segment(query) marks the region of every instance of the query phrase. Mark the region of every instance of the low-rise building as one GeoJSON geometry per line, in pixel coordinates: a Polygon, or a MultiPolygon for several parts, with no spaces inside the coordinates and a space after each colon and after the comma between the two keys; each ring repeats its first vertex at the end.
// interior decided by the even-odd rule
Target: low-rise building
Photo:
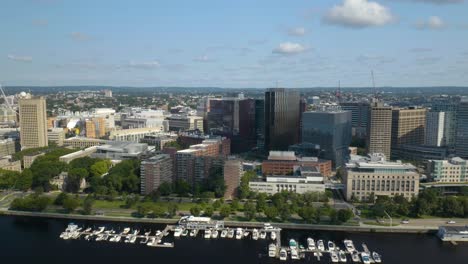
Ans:
{"type": "Polygon", "coordinates": [[[23,167],[26,168],[30,168],[33,163],[35,159],[43,155],[45,155],[45,153],[39,153],[37,154],[25,155],[23,158],[23,167]]]}
{"type": "Polygon", "coordinates": [[[59,161],[67,163],[67,164],[76,159],[80,158],[87,157],[96,152],[98,147],[94,146],[92,147],[91,147],[64,155],[60,157],[59,156],[59,161]]]}
{"type": "Polygon", "coordinates": [[[148,148],[148,145],[144,143],[122,142],[109,142],[107,145],[96,146],[96,151],[90,156],[93,158],[97,158],[115,160],[120,160],[138,158],[147,152],[148,148]]]}
{"type": "Polygon", "coordinates": [[[427,164],[427,174],[431,181],[447,183],[461,183],[468,182],[468,161],[463,159],[459,157],[455,157],[448,160],[429,160],[427,164]]]}
{"type": "Polygon", "coordinates": [[[64,129],[60,128],[50,128],[52,129],[48,129],[48,134],[47,132],[48,140],[49,144],[53,142],[54,143],[58,146],[63,146],[64,144],[65,137],[65,133],[64,129]]]}
{"type": "Polygon", "coordinates": [[[265,193],[271,195],[285,191],[287,191],[302,194],[310,192],[325,192],[325,185],[323,181],[323,175],[318,171],[316,167],[296,167],[296,172],[301,173],[298,175],[274,175],[266,176],[263,180],[256,179],[249,182],[249,186],[250,190],[254,192],[265,193]]]}
{"type": "Polygon", "coordinates": [[[11,158],[11,156],[6,156],[0,159],[0,169],[14,171],[20,172],[22,171],[21,166],[21,162],[20,160],[16,161],[12,161],[11,158]]]}
{"type": "Polygon", "coordinates": [[[149,145],[150,146],[154,146],[156,151],[162,150],[163,149],[165,144],[176,141],[177,139],[177,135],[173,134],[165,135],[154,134],[156,135],[147,135],[143,137],[145,138],[140,139],[140,143],[145,143],[149,145]]]}
{"type": "Polygon", "coordinates": [[[107,144],[107,143],[111,141],[107,140],[98,139],[83,137],[73,137],[64,140],[64,145],[66,146],[70,146],[74,148],[79,148],[81,149],[90,147],[95,146],[107,144]]]}
{"type": "Polygon", "coordinates": [[[318,167],[319,171],[325,176],[330,176],[332,169],[332,162],[329,160],[325,160],[319,159],[315,157],[302,157],[296,156],[293,151],[270,151],[269,153],[268,160],[264,160],[262,163],[262,173],[265,175],[285,175],[292,174],[295,166],[299,166],[318,167]]]}
{"type": "Polygon", "coordinates": [[[0,157],[2,157],[14,154],[15,152],[16,154],[16,144],[14,140],[12,139],[7,139],[3,140],[0,140],[0,157]]]}
{"type": "Polygon", "coordinates": [[[114,130],[110,131],[109,138],[110,140],[117,141],[125,141],[138,142],[143,138],[148,135],[157,134],[161,132],[164,132],[159,128],[152,128],[148,127],[150,128],[138,128],[130,129],[114,130]]]}
{"type": "Polygon", "coordinates": [[[172,167],[173,163],[170,155],[166,154],[161,154],[152,157],[141,162],[140,173],[141,171],[141,194],[146,195],[150,193],[154,190],[157,190],[161,184],[165,182],[169,183],[173,183],[173,169],[172,167]]]}
{"type": "Polygon", "coordinates": [[[408,199],[417,196],[419,192],[419,184],[420,176],[416,171],[416,167],[410,164],[399,161],[395,162],[386,161],[385,155],[378,153],[374,153],[368,157],[356,156],[352,156],[351,160],[346,165],[345,176],[344,180],[345,186],[346,199],[349,200],[355,198],[359,200],[366,200],[372,193],[376,196],[389,196],[402,195],[408,199]]]}
{"type": "Polygon", "coordinates": [[[184,131],[197,130],[201,132],[203,132],[203,117],[198,116],[178,115],[173,115],[167,118],[167,119],[169,123],[169,130],[172,131],[184,131]]]}

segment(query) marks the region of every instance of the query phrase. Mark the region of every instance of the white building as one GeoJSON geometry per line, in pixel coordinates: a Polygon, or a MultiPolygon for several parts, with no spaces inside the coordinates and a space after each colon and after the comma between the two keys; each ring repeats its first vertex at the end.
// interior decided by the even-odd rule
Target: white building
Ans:
{"type": "Polygon", "coordinates": [[[426,117],[426,132],[425,144],[429,146],[435,146],[439,147],[445,145],[445,112],[427,112],[426,117]]]}
{"type": "Polygon", "coordinates": [[[438,182],[451,183],[461,183],[468,182],[468,161],[463,159],[459,157],[455,157],[448,160],[429,160],[427,166],[427,173],[429,177],[432,181],[438,182]]]}
{"type": "Polygon", "coordinates": [[[105,119],[106,130],[111,129],[115,127],[115,110],[110,108],[96,108],[94,111],[94,117],[101,117],[105,119]]]}

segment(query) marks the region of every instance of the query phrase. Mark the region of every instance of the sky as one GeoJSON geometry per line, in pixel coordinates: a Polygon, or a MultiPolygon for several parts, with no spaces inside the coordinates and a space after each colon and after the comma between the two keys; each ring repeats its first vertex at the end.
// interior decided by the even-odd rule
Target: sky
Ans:
{"type": "Polygon", "coordinates": [[[340,82],[342,87],[368,87],[372,85],[371,71],[374,71],[376,86],[468,86],[468,0],[223,0],[126,0],[2,0],[0,7],[2,22],[0,26],[0,85],[50,86],[66,85],[224,87],[243,88],[288,87],[336,87],[340,82]]]}

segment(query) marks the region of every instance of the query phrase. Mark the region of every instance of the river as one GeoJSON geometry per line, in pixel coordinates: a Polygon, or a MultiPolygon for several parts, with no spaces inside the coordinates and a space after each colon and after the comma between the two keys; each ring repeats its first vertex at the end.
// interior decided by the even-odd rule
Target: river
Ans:
{"type": "MultiPolygon", "coordinates": [[[[63,240],[58,237],[68,224],[69,220],[24,217],[0,216],[0,254],[2,263],[88,263],[112,264],[121,263],[135,263],[188,264],[192,263],[217,264],[279,263],[281,261],[265,257],[268,241],[255,241],[251,239],[237,240],[224,239],[208,240],[201,238],[185,238],[175,239],[175,248],[151,248],[141,244],[132,244],[88,241],[82,240],[63,240]]],[[[310,236],[316,239],[332,240],[342,247],[341,241],[346,238],[352,239],[359,250],[361,243],[365,242],[370,250],[375,250],[382,255],[383,263],[422,263],[426,264],[437,263],[451,264],[468,263],[468,244],[453,245],[439,241],[434,235],[404,234],[348,233],[344,232],[283,230],[282,235],[283,243],[287,243],[290,238],[294,238],[305,245],[306,238],[310,236]]],[[[163,225],[113,223],[107,222],[85,221],[75,221],[79,226],[95,227],[104,225],[110,228],[121,229],[124,225],[134,228],[155,230],[162,229],[163,225]]],[[[308,255],[304,260],[294,261],[294,263],[329,263],[329,259],[326,255],[320,262],[308,255]]]]}

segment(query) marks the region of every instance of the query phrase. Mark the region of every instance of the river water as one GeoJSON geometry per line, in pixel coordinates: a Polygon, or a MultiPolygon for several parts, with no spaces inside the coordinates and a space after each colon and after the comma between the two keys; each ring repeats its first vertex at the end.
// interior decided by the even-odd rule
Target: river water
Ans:
{"type": "MultiPolygon", "coordinates": [[[[133,244],[87,241],[83,239],[66,241],[59,238],[60,233],[65,229],[69,222],[68,220],[21,217],[0,216],[0,256],[1,263],[99,263],[124,263],[131,264],[135,263],[188,264],[192,263],[217,264],[282,263],[278,260],[265,257],[268,241],[246,239],[242,240],[228,239],[204,240],[199,233],[199,238],[185,238],[175,239],[175,248],[151,248],[141,244],[133,244]]],[[[332,240],[336,242],[338,246],[343,247],[341,241],[347,238],[353,240],[357,248],[361,250],[360,243],[366,243],[370,250],[379,252],[382,256],[384,263],[422,263],[426,264],[437,263],[451,264],[468,263],[468,244],[453,245],[439,241],[434,235],[399,234],[348,233],[344,232],[283,230],[281,235],[284,245],[290,238],[294,238],[305,246],[308,235],[315,239],[332,240]]],[[[162,229],[163,225],[113,223],[90,221],[75,221],[79,226],[96,227],[104,225],[115,230],[128,226],[133,228],[157,230],[162,229]]],[[[293,263],[329,263],[329,258],[326,254],[320,262],[311,256],[293,263]]]]}

